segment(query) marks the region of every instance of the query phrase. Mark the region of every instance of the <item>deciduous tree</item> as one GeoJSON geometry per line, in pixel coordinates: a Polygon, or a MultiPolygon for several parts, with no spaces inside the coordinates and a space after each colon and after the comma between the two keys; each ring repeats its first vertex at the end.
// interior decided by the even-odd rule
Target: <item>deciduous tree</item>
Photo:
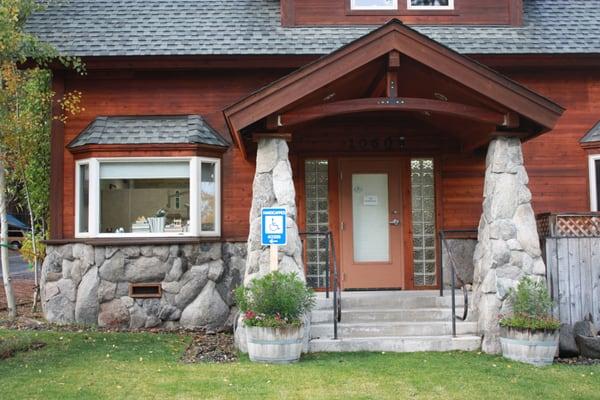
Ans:
{"type": "MultiPolygon", "coordinates": [[[[52,92],[50,88],[51,75],[47,68],[48,62],[59,62],[68,67],[83,73],[83,66],[78,58],[60,56],[53,47],[39,40],[25,29],[26,18],[50,5],[51,1],[21,0],[0,0],[0,221],[2,225],[0,236],[3,270],[3,277],[10,318],[17,315],[8,266],[6,212],[6,201],[8,191],[21,198],[30,216],[31,234],[31,255],[36,277],[36,293],[34,297],[34,305],[37,297],[39,247],[38,240],[46,234],[48,215],[50,135],[52,92]]],[[[70,93],[60,102],[66,114],[59,117],[63,122],[71,114],[79,111],[80,93],[70,93]]]]}

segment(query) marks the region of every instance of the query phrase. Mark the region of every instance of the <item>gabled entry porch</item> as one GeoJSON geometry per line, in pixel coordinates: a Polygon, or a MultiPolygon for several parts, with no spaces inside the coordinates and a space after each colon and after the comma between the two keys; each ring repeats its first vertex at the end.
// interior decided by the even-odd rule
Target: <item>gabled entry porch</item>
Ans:
{"type": "MultiPolygon", "coordinates": [[[[533,273],[510,258],[512,253],[493,247],[523,232],[530,233],[531,196],[528,190],[520,143],[552,129],[564,109],[549,100],[393,20],[379,29],[269,85],[226,109],[224,113],[235,142],[248,161],[253,161],[256,153],[257,174],[254,183],[253,210],[276,204],[291,209],[293,226],[308,232],[331,232],[339,257],[339,284],[343,290],[369,289],[420,290],[440,288],[439,230],[476,227],[484,209],[479,227],[479,256],[475,269],[475,296],[474,315],[479,318],[478,329],[484,333],[493,330],[505,298],[505,287],[497,290],[496,275],[486,289],[481,288],[490,271],[499,266],[515,267],[520,271],[506,281],[512,284],[523,274],[533,273]],[[293,173],[293,201],[282,193],[281,183],[289,177],[272,167],[270,178],[264,178],[266,162],[288,159],[293,173]],[[510,228],[506,237],[498,237],[496,226],[491,237],[489,225],[501,220],[510,228]],[[527,216],[513,221],[517,208],[527,216]],[[484,161],[484,150],[491,142],[490,155],[484,161]]],[[[282,251],[281,260],[290,269],[305,273],[309,284],[319,288],[326,285],[322,261],[328,251],[319,237],[308,237],[304,243],[306,270],[292,249],[282,251]]],[[[261,263],[264,250],[257,246],[254,234],[257,222],[252,211],[247,277],[266,272],[261,263]]],[[[513,250],[522,253],[527,247],[523,241],[535,242],[537,238],[519,239],[513,250]]],[[[526,256],[537,262],[539,255],[532,247],[526,256]]]]}

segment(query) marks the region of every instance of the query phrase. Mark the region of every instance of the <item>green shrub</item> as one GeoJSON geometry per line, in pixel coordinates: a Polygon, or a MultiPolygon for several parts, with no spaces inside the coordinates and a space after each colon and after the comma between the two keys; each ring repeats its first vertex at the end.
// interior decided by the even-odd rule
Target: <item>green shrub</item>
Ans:
{"type": "Polygon", "coordinates": [[[244,323],[248,326],[271,327],[298,326],[302,324],[304,314],[313,308],[315,301],[315,293],[294,273],[286,274],[276,271],[259,278],[255,279],[246,287],[242,286],[238,287],[235,292],[237,302],[240,309],[244,314],[244,323]]]}
{"type": "Polygon", "coordinates": [[[500,321],[500,326],[524,329],[539,330],[557,330],[560,326],[560,322],[552,316],[552,311],[553,303],[548,292],[546,285],[543,281],[536,281],[528,277],[524,277],[519,282],[516,289],[511,289],[509,296],[509,301],[512,307],[512,315],[503,317],[500,321]]]}

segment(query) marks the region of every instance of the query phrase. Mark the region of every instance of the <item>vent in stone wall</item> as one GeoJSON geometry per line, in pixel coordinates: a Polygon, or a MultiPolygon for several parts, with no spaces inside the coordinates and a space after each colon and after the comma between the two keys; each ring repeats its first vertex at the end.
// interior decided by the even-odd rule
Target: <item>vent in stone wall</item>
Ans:
{"type": "Polygon", "coordinates": [[[135,283],[129,285],[129,297],[134,298],[160,298],[162,294],[161,289],[161,283],[135,283]]]}

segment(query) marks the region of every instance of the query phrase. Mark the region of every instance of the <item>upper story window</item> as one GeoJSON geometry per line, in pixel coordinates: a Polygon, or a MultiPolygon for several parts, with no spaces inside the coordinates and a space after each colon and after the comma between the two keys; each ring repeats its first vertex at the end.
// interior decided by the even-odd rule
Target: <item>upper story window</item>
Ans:
{"type": "Polygon", "coordinates": [[[77,237],[122,237],[133,236],[137,237],[154,236],[218,236],[220,232],[220,160],[214,158],[192,157],[158,157],[154,158],[91,158],[78,161],[76,167],[76,205],[75,216],[77,237]]]}
{"type": "MultiPolygon", "coordinates": [[[[368,11],[370,10],[375,11],[380,10],[385,11],[389,10],[398,12],[399,8],[398,0],[350,0],[350,10],[364,10],[368,11]]],[[[454,0],[399,0],[402,1],[406,1],[406,10],[454,10],[454,0]]]]}
{"type": "Polygon", "coordinates": [[[407,10],[450,10],[454,9],[454,0],[407,0],[407,10]]]}
{"type": "Polygon", "coordinates": [[[351,9],[354,10],[398,10],[398,0],[351,0],[351,9]]]}

